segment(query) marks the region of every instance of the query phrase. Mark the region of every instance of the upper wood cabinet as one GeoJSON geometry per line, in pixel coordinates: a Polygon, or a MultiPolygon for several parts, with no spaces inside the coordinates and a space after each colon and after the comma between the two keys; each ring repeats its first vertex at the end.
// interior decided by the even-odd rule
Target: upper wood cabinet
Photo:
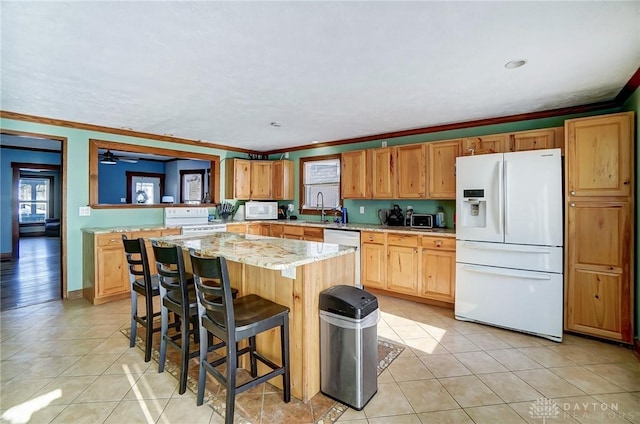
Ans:
{"type": "Polygon", "coordinates": [[[466,156],[495,153],[502,153],[508,151],[508,144],[509,138],[507,134],[497,134],[495,135],[490,135],[475,137],[470,137],[462,139],[462,155],[466,156]]]}
{"type": "Polygon", "coordinates": [[[251,178],[251,161],[249,160],[233,158],[225,160],[225,197],[232,199],[241,199],[246,200],[250,199],[251,193],[251,188],[250,184],[251,178]]]}
{"type": "Polygon", "coordinates": [[[341,193],[343,198],[348,199],[364,199],[371,198],[371,185],[368,176],[369,161],[370,155],[370,150],[359,150],[341,153],[341,166],[342,170],[341,177],[341,193]]]}
{"type": "Polygon", "coordinates": [[[271,199],[276,200],[289,200],[294,199],[294,166],[293,161],[287,160],[277,160],[272,162],[273,180],[272,194],[271,199]]]}
{"type": "Polygon", "coordinates": [[[371,158],[372,196],[374,198],[391,198],[395,197],[395,159],[394,155],[395,149],[391,147],[372,149],[371,158]]]}
{"type": "Polygon", "coordinates": [[[396,147],[396,166],[397,198],[423,198],[426,194],[426,174],[427,168],[426,143],[420,143],[418,144],[412,144],[396,147]]]}
{"type": "Polygon", "coordinates": [[[272,193],[273,172],[272,161],[260,161],[251,161],[251,177],[250,182],[251,192],[250,199],[271,199],[272,193]]]}
{"type": "Polygon", "coordinates": [[[428,143],[428,181],[429,191],[428,198],[456,199],[456,188],[455,167],[456,159],[461,153],[461,140],[452,140],[454,141],[436,142],[428,143]]]}
{"type": "Polygon", "coordinates": [[[556,148],[555,139],[555,129],[545,129],[547,130],[527,131],[509,134],[509,151],[520,151],[556,148]]]}
{"type": "Polygon", "coordinates": [[[631,145],[633,133],[633,112],[628,112],[596,117],[582,118],[565,121],[566,139],[566,174],[568,195],[572,197],[579,196],[631,196],[631,180],[632,164],[631,145]]]}

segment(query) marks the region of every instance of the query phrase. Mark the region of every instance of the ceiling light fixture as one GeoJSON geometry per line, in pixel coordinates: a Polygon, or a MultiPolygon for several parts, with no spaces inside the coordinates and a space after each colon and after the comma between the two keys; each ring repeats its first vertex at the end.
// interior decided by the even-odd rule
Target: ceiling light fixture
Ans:
{"type": "Polygon", "coordinates": [[[508,69],[515,69],[521,67],[527,63],[527,60],[521,60],[514,60],[510,61],[503,66],[508,69]]]}
{"type": "Polygon", "coordinates": [[[108,150],[107,151],[103,156],[100,161],[101,164],[113,165],[117,163],[113,153],[108,150]]]}
{"type": "Polygon", "coordinates": [[[314,140],[310,142],[313,144],[316,144],[320,142],[318,140],[314,140]]]}
{"type": "Polygon", "coordinates": [[[270,125],[274,127],[281,127],[282,123],[277,121],[273,121],[269,123],[271,124],[270,125]]]}

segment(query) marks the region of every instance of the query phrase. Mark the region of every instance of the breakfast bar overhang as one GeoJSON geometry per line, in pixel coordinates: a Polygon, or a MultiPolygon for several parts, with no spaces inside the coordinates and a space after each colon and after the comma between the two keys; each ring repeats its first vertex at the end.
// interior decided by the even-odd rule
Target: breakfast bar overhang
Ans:
{"type": "MultiPolygon", "coordinates": [[[[318,302],[320,292],[335,285],[355,285],[355,247],[341,246],[333,244],[232,233],[215,233],[206,235],[172,236],[151,239],[162,245],[177,245],[184,249],[186,267],[190,271],[189,248],[204,256],[223,256],[227,260],[231,286],[239,290],[239,296],[255,294],[290,308],[290,332],[291,394],[305,403],[320,391],[320,376],[319,321],[318,302]]],[[[273,330],[257,337],[258,350],[270,359],[279,363],[280,353],[279,333],[273,330]]],[[[281,379],[275,377],[269,382],[281,388],[281,379]]]]}

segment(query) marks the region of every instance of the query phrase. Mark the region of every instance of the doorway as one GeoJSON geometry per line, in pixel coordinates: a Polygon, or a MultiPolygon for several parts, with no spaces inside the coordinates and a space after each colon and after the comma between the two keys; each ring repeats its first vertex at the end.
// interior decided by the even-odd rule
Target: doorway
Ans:
{"type": "Polygon", "coordinates": [[[1,260],[0,302],[2,310],[11,309],[68,297],[65,267],[62,258],[66,257],[65,223],[66,207],[65,161],[66,157],[66,138],[31,133],[15,132],[4,129],[0,131],[0,144],[3,173],[11,172],[2,176],[0,213],[3,217],[0,230],[2,251],[1,260]]]}

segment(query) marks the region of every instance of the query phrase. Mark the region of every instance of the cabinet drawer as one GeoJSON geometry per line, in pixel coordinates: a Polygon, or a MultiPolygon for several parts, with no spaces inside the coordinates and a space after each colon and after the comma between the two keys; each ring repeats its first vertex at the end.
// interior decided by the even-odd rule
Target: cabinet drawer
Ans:
{"type": "Polygon", "coordinates": [[[414,235],[398,234],[387,234],[387,244],[390,245],[413,247],[418,246],[419,237],[414,235]]]}
{"type": "Polygon", "coordinates": [[[384,244],[386,239],[386,235],[385,233],[377,232],[361,232],[361,242],[363,243],[367,243],[384,244]]]}
{"type": "Polygon", "coordinates": [[[322,239],[324,231],[323,228],[309,227],[305,227],[304,230],[304,234],[305,238],[309,237],[322,239]]]}
{"type": "Polygon", "coordinates": [[[161,234],[161,232],[157,230],[152,230],[154,231],[137,231],[129,233],[127,236],[132,239],[143,238],[147,239],[151,237],[159,237],[161,234]]]}
{"type": "Polygon", "coordinates": [[[165,229],[161,231],[161,236],[180,235],[181,231],[179,228],[171,228],[169,229],[165,229]]]}
{"type": "Polygon", "coordinates": [[[300,236],[304,235],[305,231],[304,227],[299,226],[295,226],[285,225],[284,228],[284,233],[288,235],[300,235],[300,236]]]}
{"type": "Polygon", "coordinates": [[[455,238],[447,238],[437,237],[423,236],[422,239],[421,246],[427,248],[434,248],[446,250],[455,250],[456,242],[455,238]]]}
{"type": "Polygon", "coordinates": [[[100,247],[113,246],[118,246],[123,247],[122,236],[124,233],[128,238],[132,238],[130,233],[113,232],[111,233],[96,235],[96,245],[100,247]]]}

